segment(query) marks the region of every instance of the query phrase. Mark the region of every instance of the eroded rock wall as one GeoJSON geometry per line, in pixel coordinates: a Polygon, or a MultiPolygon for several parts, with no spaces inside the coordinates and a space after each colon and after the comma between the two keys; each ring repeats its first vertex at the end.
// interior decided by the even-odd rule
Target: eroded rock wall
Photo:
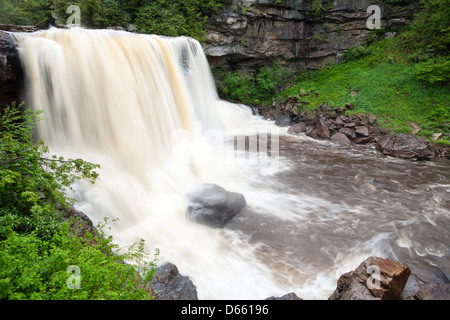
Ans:
{"type": "MultiPolygon", "coordinates": [[[[370,5],[378,5],[381,11],[381,26],[387,29],[410,22],[413,15],[413,6],[409,5],[396,6],[385,4],[381,1],[359,0],[326,0],[320,1],[320,7],[318,0],[233,0],[218,13],[209,18],[210,29],[206,37],[205,50],[212,67],[224,64],[232,68],[249,69],[275,61],[279,61],[283,65],[299,69],[316,69],[326,64],[339,60],[344,52],[349,48],[358,46],[371,31],[367,26],[368,18],[373,14],[366,11],[370,5]]],[[[386,36],[393,35],[388,31],[386,36]]]]}

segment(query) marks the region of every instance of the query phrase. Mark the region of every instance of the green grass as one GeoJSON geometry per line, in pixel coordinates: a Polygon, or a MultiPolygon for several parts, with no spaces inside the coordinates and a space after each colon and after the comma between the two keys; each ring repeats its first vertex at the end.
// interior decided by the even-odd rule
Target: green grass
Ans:
{"type": "Polygon", "coordinates": [[[435,132],[444,132],[444,141],[448,141],[450,117],[450,89],[447,82],[429,83],[421,80],[414,74],[418,66],[407,61],[407,54],[401,51],[402,47],[398,38],[386,39],[370,46],[363,56],[358,59],[331,66],[327,66],[317,71],[305,73],[298,78],[296,85],[281,93],[281,97],[301,96],[301,101],[308,103],[305,109],[315,109],[324,102],[337,107],[344,107],[346,103],[352,103],[356,108],[349,113],[367,113],[376,115],[383,126],[395,133],[410,133],[411,127],[407,125],[410,121],[422,129],[417,135],[429,138],[435,132]],[[357,92],[356,96],[350,93],[357,92]]]}

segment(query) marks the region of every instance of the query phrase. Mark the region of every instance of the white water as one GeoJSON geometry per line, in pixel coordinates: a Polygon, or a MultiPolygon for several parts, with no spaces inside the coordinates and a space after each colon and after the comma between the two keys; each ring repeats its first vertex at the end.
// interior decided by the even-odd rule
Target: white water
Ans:
{"type": "MultiPolygon", "coordinates": [[[[355,269],[369,255],[391,256],[393,252],[392,239],[410,253],[412,237],[400,224],[407,225],[421,218],[400,216],[380,229],[369,227],[372,212],[379,210],[368,205],[332,199],[326,191],[310,192],[308,186],[320,182],[331,165],[318,163],[312,168],[295,174],[295,170],[311,161],[306,150],[329,149],[333,145],[327,142],[312,142],[306,138],[291,139],[281,134],[283,143],[301,143],[305,154],[295,155],[296,160],[276,154],[276,139],[272,140],[272,158],[260,151],[257,161],[235,161],[223,155],[230,155],[221,142],[224,134],[231,136],[249,131],[270,132],[275,139],[279,129],[255,116],[245,107],[225,102],[218,99],[208,64],[200,44],[189,38],[168,38],[115,31],[74,29],[68,30],[54,30],[17,36],[27,77],[27,104],[45,112],[46,119],[39,127],[39,135],[55,154],[101,164],[100,178],[95,185],[83,184],[77,185],[78,208],[96,222],[106,217],[120,219],[110,232],[123,248],[140,239],[145,239],[149,252],[160,249],[160,262],[169,261],[177,265],[181,273],[190,277],[196,285],[200,299],[259,299],[295,292],[304,299],[325,299],[334,291],[339,274],[355,269]],[[186,200],[184,195],[198,184],[203,182],[216,183],[228,190],[243,193],[247,200],[247,210],[223,230],[213,229],[192,223],[185,218],[186,200]],[[292,177],[296,178],[295,183],[287,183],[292,177]]],[[[337,149],[335,154],[342,154],[344,158],[375,157],[369,153],[337,149]]],[[[447,251],[446,246],[427,246],[417,246],[421,252],[447,251]]],[[[396,202],[383,205],[381,199],[378,206],[385,209],[396,202]]],[[[441,216],[448,220],[448,210],[444,209],[441,216]]],[[[429,205],[435,210],[440,205],[433,202],[429,205]]],[[[351,176],[358,180],[362,174],[351,176]]],[[[312,159],[318,159],[312,150],[312,159]]]]}

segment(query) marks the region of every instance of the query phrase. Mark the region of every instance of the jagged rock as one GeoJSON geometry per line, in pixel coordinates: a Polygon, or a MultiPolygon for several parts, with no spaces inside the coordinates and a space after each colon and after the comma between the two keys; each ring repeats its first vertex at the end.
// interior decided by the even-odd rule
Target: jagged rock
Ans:
{"type": "Polygon", "coordinates": [[[290,293],[289,293],[280,297],[274,297],[274,296],[266,298],[265,300],[303,300],[294,293],[292,292],[290,293]]]}
{"type": "Polygon", "coordinates": [[[246,205],[245,197],[241,194],[227,191],[223,188],[215,184],[203,184],[187,195],[187,196],[191,203],[187,206],[186,214],[189,220],[215,228],[222,228],[237,214],[241,212],[246,205]]]}
{"type": "Polygon", "coordinates": [[[287,132],[289,133],[287,134],[300,134],[298,133],[306,132],[306,124],[305,122],[301,122],[299,123],[298,123],[289,128],[287,132]]]}
{"type": "Polygon", "coordinates": [[[339,278],[335,292],[329,298],[329,300],[392,300],[401,299],[401,295],[411,272],[409,268],[401,263],[390,260],[377,257],[370,257],[363,262],[353,271],[346,273],[339,278]]]}
{"type": "Polygon", "coordinates": [[[191,280],[186,276],[182,276],[175,265],[171,263],[167,263],[157,268],[150,283],[157,295],[157,299],[162,300],[198,300],[197,289],[191,280]]]}
{"type": "Polygon", "coordinates": [[[435,154],[429,143],[424,139],[423,139],[411,134],[399,133],[401,134],[397,134],[385,137],[378,142],[376,146],[379,151],[386,155],[405,159],[418,160],[428,160],[434,157],[435,154]]]}
{"type": "Polygon", "coordinates": [[[333,141],[344,143],[351,143],[350,139],[348,139],[348,138],[345,134],[341,132],[336,132],[331,138],[332,142],[333,141]]]}

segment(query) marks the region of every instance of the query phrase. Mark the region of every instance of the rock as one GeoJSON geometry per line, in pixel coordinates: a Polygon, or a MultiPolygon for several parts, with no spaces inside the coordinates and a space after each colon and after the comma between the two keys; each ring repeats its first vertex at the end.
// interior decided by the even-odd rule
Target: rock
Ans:
{"type": "Polygon", "coordinates": [[[374,125],[376,123],[377,119],[377,117],[373,115],[371,115],[368,120],[370,125],[374,125]]]}
{"type": "Polygon", "coordinates": [[[339,126],[343,126],[345,123],[342,119],[341,117],[337,117],[335,122],[337,126],[338,125],[339,126]]]}
{"type": "Polygon", "coordinates": [[[325,122],[322,118],[319,118],[317,124],[317,136],[318,136],[322,138],[329,139],[330,137],[330,132],[328,127],[325,122]]]}
{"type": "Polygon", "coordinates": [[[352,128],[356,126],[357,125],[353,122],[348,122],[350,123],[346,123],[345,126],[347,128],[352,128]]]}
{"type": "Polygon", "coordinates": [[[267,300],[303,300],[294,293],[292,292],[290,293],[289,293],[280,297],[274,297],[274,296],[264,299],[267,300]]]}
{"type": "Polygon", "coordinates": [[[406,300],[450,300],[450,284],[446,283],[448,284],[439,284],[427,287],[422,289],[418,291],[412,295],[406,298],[406,300]]]}
{"type": "Polygon", "coordinates": [[[444,134],[442,133],[434,133],[432,136],[433,141],[436,141],[442,138],[444,134]]]}
{"type": "Polygon", "coordinates": [[[411,134],[416,134],[421,131],[421,128],[415,124],[411,122],[405,124],[411,127],[411,134]]]}
{"type": "Polygon", "coordinates": [[[369,129],[365,126],[357,126],[355,130],[356,134],[361,135],[367,137],[369,136],[369,129]]]}
{"type": "Polygon", "coordinates": [[[289,114],[280,114],[276,119],[275,124],[280,127],[287,127],[292,125],[292,120],[289,114]]]}
{"type": "Polygon", "coordinates": [[[355,109],[354,108],[354,105],[350,103],[346,103],[345,105],[346,109],[351,110],[355,109]]]}
{"type": "Polygon", "coordinates": [[[373,140],[372,139],[371,137],[358,137],[354,139],[354,143],[359,144],[366,144],[373,140]]]}
{"type": "Polygon", "coordinates": [[[215,228],[222,228],[237,214],[241,212],[246,205],[245,197],[241,194],[227,191],[223,188],[215,184],[202,184],[194,191],[188,194],[187,196],[190,201],[186,211],[186,214],[189,220],[215,228]]]}
{"type": "Polygon", "coordinates": [[[21,94],[23,87],[24,75],[16,45],[12,37],[9,33],[0,30],[0,108],[9,105],[14,101],[18,104],[21,103],[21,94]]]}
{"type": "Polygon", "coordinates": [[[396,135],[387,136],[382,139],[377,143],[376,148],[381,152],[386,155],[405,159],[416,160],[428,160],[434,157],[435,154],[429,143],[425,140],[414,135],[401,133],[396,135]]]}
{"type": "Polygon", "coordinates": [[[287,133],[290,134],[300,134],[298,133],[306,132],[306,123],[304,122],[299,122],[288,129],[287,133]]]}
{"type": "MultiPolygon", "coordinates": [[[[220,65],[228,68],[245,69],[250,70],[257,66],[266,66],[274,62],[278,62],[282,65],[296,70],[307,69],[316,69],[322,67],[327,63],[333,63],[341,58],[348,49],[360,45],[371,32],[366,26],[367,16],[365,10],[370,3],[366,0],[348,0],[330,1],[330,7],[325,8],[325,4],[319,18],[312,18],[312,0],[304,1],[233,0],[228,2],[219,10],[209,17],[207,34],[205,36],[205,51],[212,67],[220,65]]],[[[383,6],[383,26],[392,25],[399,19],[409,20],[412,9],[399,10],[393,6],[383,6]]],[[[352,96],[358,93],[352,90],[352,96]]]]}
{"type": "Polygon", "coordinates": [[[158,300],[198,300],[197,289],[191,280],[188,277],[180,275],[177,267],[171,263],[167,263],[157,268],[150,284],[156,292],[158,300]]]}
{"type": "Polygon", "coordinates": [[[334,141],[342,143],[349,143],[351,142],[345,134],[341,132],[336,132],[331,138],[332,141],[334,141]]]}
{"type": "Polygon", "coordinates": [[[353,271],[346,273],[339,278],[335,292],[329,298],[329,300],[392,300],[401,299],[401,295],[411,272],[409,268],[401,263],[390,260],[377,257],[370,257],[363,262],[353,271]]]}

